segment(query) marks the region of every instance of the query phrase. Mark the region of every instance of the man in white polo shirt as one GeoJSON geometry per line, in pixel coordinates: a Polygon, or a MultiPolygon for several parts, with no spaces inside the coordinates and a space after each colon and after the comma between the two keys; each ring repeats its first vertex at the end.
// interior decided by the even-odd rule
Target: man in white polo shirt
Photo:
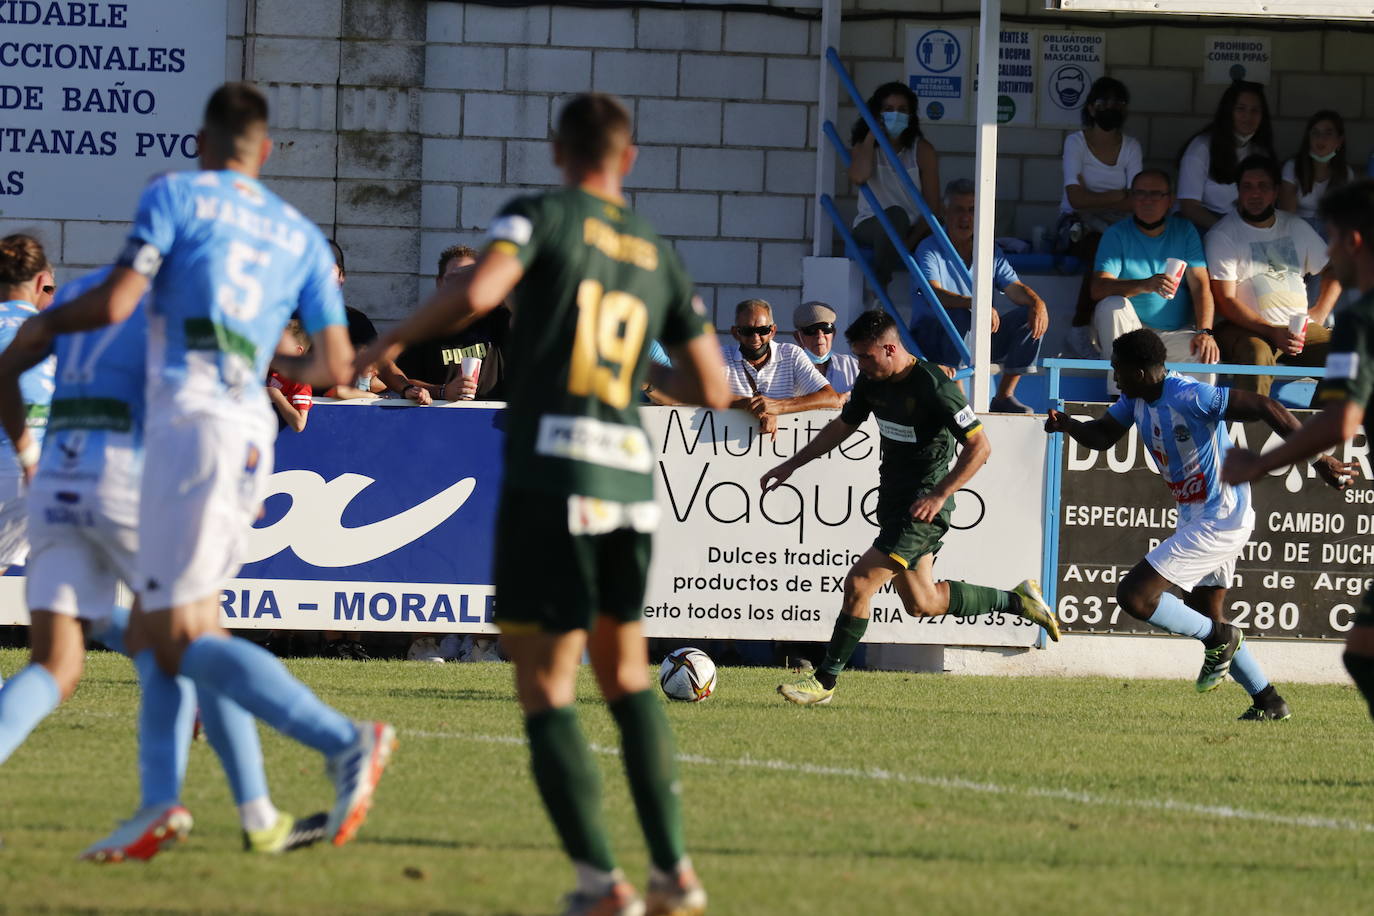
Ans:
{"type": "Polygon", "coordinates": [[[823,408],[839,408],[843,401],[799,346],[775,341],[776,327],[769,302],[761,299],[745,299],[736,306],[732,335],[738,343],[738,348],[725,351],[726,377],[734,398],[731,407],[749,412],[759,418],[762,432],[775,432],[777,415],[823,408]]]}

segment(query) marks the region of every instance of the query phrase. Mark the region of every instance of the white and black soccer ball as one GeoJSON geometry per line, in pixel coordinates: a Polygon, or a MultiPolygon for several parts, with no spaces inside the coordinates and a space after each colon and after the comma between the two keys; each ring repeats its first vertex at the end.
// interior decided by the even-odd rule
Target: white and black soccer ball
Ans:
{"type": "Polygon", "coordinates": [[[713,694],[717,686],[716,666],[706,653],[696,648],[685,647],[673,651],[665,657],[660,667],[659,682],[663,691],[670,699],[687,702],[700,702],[713,694]]]}

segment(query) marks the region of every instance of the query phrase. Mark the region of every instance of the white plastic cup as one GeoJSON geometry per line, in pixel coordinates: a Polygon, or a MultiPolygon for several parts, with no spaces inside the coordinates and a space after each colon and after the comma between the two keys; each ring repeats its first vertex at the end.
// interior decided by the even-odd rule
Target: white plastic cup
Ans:
{"type": "MultiPolygon", "coordinates": [[[[1175,258],[1170,258],[1166,260],[1164,271],[1164,275],[1176,283],[1175,295],[1177,290],[1177,284],[1181,283],[1184,272],[1187,266],[1187,262],[1183,260],[1175,258]]],[[[1164,298],[1171,300],[1174,296],[1173,293],[1164,298]]]]}
{"type": "Polygon", "coordinates": [[[461,400],[471,400],[475,398],[475,388],[478,378],[482,361],[481,357],[464,356],[461,361],[461,374],[464,379],[471,379],[474,387],[474,393],[470,394],[465,394],[460,397],[461,400]]]}
{"type": "MultiPolygon", "coordinates": [[[[1305,344],[1305,340],[1309,318],[1305,315],[1298,314],[1290,317],[1288,327],[1290,332],[1298,337],[1301,344],[1305,344]]],[[[1301,345],[1297,353],[1302,353],[1303,348],[1301,345]]]]}

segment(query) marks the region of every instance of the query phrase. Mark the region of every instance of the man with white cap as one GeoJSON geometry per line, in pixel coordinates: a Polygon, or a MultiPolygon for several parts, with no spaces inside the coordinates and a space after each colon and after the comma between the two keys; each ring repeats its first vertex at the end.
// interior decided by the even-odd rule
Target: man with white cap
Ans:
{"type": "Polygon", "coordinates": [[[824,302],[811,301],[802,304],[795,309],[793,315],[794,337],[816,368],[836,392],[846,400],[859,372],[857,360],[852,355],[836,353],[833,348],[836,330],[837,313],[824,302]]]}

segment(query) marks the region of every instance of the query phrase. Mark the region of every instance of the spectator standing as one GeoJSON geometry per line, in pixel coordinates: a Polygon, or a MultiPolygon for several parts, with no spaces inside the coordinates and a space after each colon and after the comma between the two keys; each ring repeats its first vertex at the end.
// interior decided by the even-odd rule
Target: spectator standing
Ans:
{"type": "MultiPolygon", "coordinates": [[[[464,399],[501,400],[505,397],[504,349],[510,326],[511,311],[502,305],[458,332],[409,347],[396,361],[406,378],[405,396],[415,399],[417,391],[423,391],[433,399],[450,400],[464,399]],[[461,374],[463,357],[475,357],[482,360],[475,382],[461,374]]],[[[442,287],[461,282],[476,267],[477,251],[467,246],[455,245],[444,250],[439,256],[435,287],[442,287]]]]}
{"type": "MultiPolygon", "coordinates": [[[[1224,362],[1265,366],[1274,364],[1321,366],[1325,362],[1331,332],[1322,325],[1341,292],[1341,286],[1327,268],[1326,246],[1313,228],[1296,215],[1275,209],[1281,172],[1272,157],[1253,156],[1238,165],[1239,208],[1218,223],[1206,236],[1205,246],[1215,305],[1225,321],[1218,326],[1217,336],[1224,362]],[[1309,309],[1304,276],[1319,274],[1322,278],[1316,304],[1309,309]],[[1289,322],[1305,321],[1304,330],[1292,331],[1289,322]]],[[[1272,376],[1243,376],[1235,378],[1232,387],[1269,395],[1272,376]]]]}
{"type": "Polygon", "coordinates": [[[857,360],[852,355],[836,353],[833,348],[836,330],[837,313],[826,304],[817,300],[799,305],[793,315],[794,336],[798,344],[830,386],[847,401],[850,392],[859,373],[857,360]]]}
{"type": "MultiPolygon", "coordinates": [[[[867,107],[879,123],[883,125],[903,167],[931,210],[939,217],[939,172],[937,151],[921,132],[916,94],[903,82],[890,82],[880,86],[867,101],[867,107]]],[[[911,200],[897,172],[879,148],[867,123],[861,116],[851,131],[851,162],[847,175],[854,185],[867,184],[909,252],[930,230],[916,204],[911,200]]],[[[858,243],[874,248],[873,269],[882,286],[886,287],[897,270],[902,268],[901,253],[893,246],[863,195],[859,195],[857,213],[853,225],[853,233],[858,243]]]]}
{"type": "MultiPolygon", "coordinates": [[[[306,428],[313,395],[312,386],[289,379],[274,370],[268,370],[267,393],[278,419],[278,431],[288,428],[300,433],[306,428]]],[[[282,347],[291,347],[286,352],[298,356],[304,355],[310,347],[310,338],[298,320],[292,319],[286,326],[278,353],[283,352],[282,347]]]]}
{"type": "Polygon", "coordinates": [[[1235,81],[1221,96],[1212,121],[1190,140],[1181,156],[1178,184],[1179,212],[1193,222],[1200,232],[1205,233],[1221,219],[1234,211],[1237,197],[1237,165],[1255,153],[1273,157],[1274,149],[1272,124],[1263,85],[1248,81],[1235,81]]]}
{"type": "Polygon", "coordinates": [[[1284,163],[1278,207],[1305,220],[1325,239],[1325,233],[1317,215],[1318,203],[1327,190],[1355,180],[1354,170],[1349,166],[1345,142],[1345,125],[1341,114],[1326,108],[1315,113],[1308,120],[1298,150],[1293,158],[1284,163]]]}
{"type": "MultiPolygon", "coordinates": [[[[1170,176],[1159,169],[1140,171],[1131,185],[1133,216],[1112,226],[1104,234],[1098,249],[1091,287],[1096,306],[1093,315],[1094,346],[1100,353],[1109,354],[1113,340],[1142,326],[1152,328],[1164,342],[1169,362],[1218,363],[1220,352],[1214,336],[1214,307],[1202,240],[1193,224],[1184,217],[1171,214],[1174,201],[1170,176]],[[1181,283],[1167,275],[1166,265],[1171,258],[1186,262],[1181,283]]],[[[1214,377],[1202,380],[1212,385],[1214,377]]]]}
{"type": "Polygon", "coordinates": [[[775,432],[777,415],[815,409],[840,407],[842,401],[801,348],[789,343],[774,341],[776,330],[770,303],[761,299],[746,299],[737,304],[732,335],[739,346],[724,353],[726,378],[734,399],[730,406],[750,413],[758,418],[762,432],[775,432]]]}
{"type": "MultiPolygon", "coordinates": [[[[989,410],[994,412],[1029,413],[1033,410],[1014,396],[1021,375],[1033,372],[1049,322],[1045,302],[1029,287],[1021,281],[1000,250],[994,249],[994,285],[1016,306],[1000,314],[994,308],[991,313],[991,360],[1002,364],[1002,374],[989,410]]],[[[972,291],[955,262],[933,236],[918,246],[916,260],[957,330],[971,346],[972,291]]],[[[969,179],[958,179],[947,185],[944,202],[945,226],[949,239],[966,267],[972,270],[975,203],[975,187],[969,179]]],[[[955,367],[961,361],[956,347],[929,304],[913,328],[913,335],[929,360],[955,367]]]]}

